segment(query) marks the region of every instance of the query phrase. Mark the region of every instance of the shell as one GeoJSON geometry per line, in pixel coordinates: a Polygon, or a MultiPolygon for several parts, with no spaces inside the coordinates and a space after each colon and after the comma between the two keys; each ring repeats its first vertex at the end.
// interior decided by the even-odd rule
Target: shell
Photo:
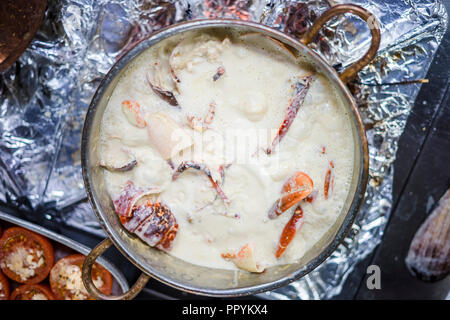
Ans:
{"type": "Polygon", "coordinates": [[[110,139],[104,144],[101,154],[101,158],[99,162],[100,166],[105,168],[110,171],[117,171],[122,172],[131,170],[138,164],[136,159],[134,155],[130,150],[126,148],[121,145],[121,141],[117,139],[110,139]]]}
{"type": "Polygon", "coordinates": [[[135,186],[131,180],[126,182],[120,193],[113,201],[114,207],[117,214],[122,218],[128,218],[132,217],[132,213],[134,208],[138,201],[142,199],[147,196],[159,193],[162,191],[157,187],[152,187],[145,190],[135,186]]]}
{"type": "Polygon", "coordinates": [[[414,237],[411,243],[408,254],[405,260],[406,265],[411,273],[418,278],[422,280],[431,282],[439,280],[445,277],[450,272],[450,188],[440,200],[438,205],[419,228],[414,237]]]}
{"type": "Polygon", "coordinates": [[[255,259],[254,244],[250,242],[243,246],[240,250],[232,260],[237,267],[243,270],[244,270],[255,273],[259,273],[264,272],[265,268],[257,263],[255,259]]]}
{"type": "Polygon", "coordinates": [[[169,208],[160,202],[152,203],[148,200],[144,208],[138,206],[138,209],[148,209],[148,216],[133,232],[142,240],[149,245],[164,251],[170,251],[178,231],[178,225],[175,217],[169,208]]]}

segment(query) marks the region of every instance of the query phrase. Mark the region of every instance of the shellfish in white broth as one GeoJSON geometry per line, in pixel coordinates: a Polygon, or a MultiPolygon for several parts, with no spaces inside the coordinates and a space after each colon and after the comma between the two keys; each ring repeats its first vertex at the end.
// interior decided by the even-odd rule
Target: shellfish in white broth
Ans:
{"type": "Polygon", "coordinates": [[[191,263],[213,268],[231,269],[259,273],[272,266],[298,261],[315,245],[321,241],[339,218],[348,195],[353,174],[354,148],[351,119],[331,82],[280,42],[258,33],[239,34],[229,31],[215,34],[204,31],[189,31],[162,41],[142,53],[127,68],[115,87],[103,116],[100,134],[99,165],[103,167],[106,186],[123,227],[149,245],[191,263]]]}

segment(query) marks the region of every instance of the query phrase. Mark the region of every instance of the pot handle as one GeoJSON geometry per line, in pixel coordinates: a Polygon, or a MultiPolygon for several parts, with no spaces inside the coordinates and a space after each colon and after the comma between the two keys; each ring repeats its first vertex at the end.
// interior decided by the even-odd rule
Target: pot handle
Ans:
{"type": "Polygon", "coordinates": [[[99,244],[89,253],[85,259],[82,269],[82,279],[85,286],[88,292],[91,296],[97,300],[130,300],[134,298],[143,288],[151,277],[144,273],[141,274],[135,284],[131,288],[130,290],[126,292],[121,295],[115,296],[107,295],[101,292],[95,285],[92,280],[91,272],[96,259],[108,249],[112,244],[112,242],[108,237],[99,244]]]}
{"type": "Polygon", "coordinates": [[[371,32],[372,40],[370,48],[363,57],[342,72],[340,79],[345,83],[353,79],[359,71],[369,63],[375,56],[380,44],[380,26],[374,15],[372,14],[365,9],[359,6],[351,4],[341,4],[332,7],[327,10],[320,16],[316,20],[311,27],[303,36],[299,41],[305,45],[307,45],[313,41],[324,24],[334,17],[341,14],[350,13],[357,15],[366,22],[371,32]]]}

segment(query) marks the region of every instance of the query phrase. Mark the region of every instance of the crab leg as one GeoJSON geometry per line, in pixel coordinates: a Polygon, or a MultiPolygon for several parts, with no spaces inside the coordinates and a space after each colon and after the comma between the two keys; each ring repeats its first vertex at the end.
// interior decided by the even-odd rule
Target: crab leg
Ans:
{"type": "Polygon", "coordinates": [[[330,184],[333,189],[333,187],[334,177],[332,177],[333,169],[334,169],[334,165],[333,161],[330,161],[329,163],[330,165],[326,172],[325,178],[324,189],[324,193],[325,199],[328,199],[330,184]]]}
{"type": "Polygon", "coordinates": [[[269,211],[268,215],[270,219],[273,219],[280,215],[294,205],[305,198],[310,195],[313,190],[314,185],[310,177],[306,174],[300,171],[299,171],[287,180],[283,186],[282,191],[282,197],[276,201],[272,207],[269,211]]]}
{"type": "Polygon", "coordinates": [[[176,74],[175,71],[174,66],[173,68],[174,62],[173,62],[176,52],[177,54],[177,48],[180,44],[183,41],[180,41],[175,47],[172,51],[169,58],[169,64],[170,74],[175,85],[177,92],[179,92],[178,85],[181,81],[176,74]]]}
{"type": "Polygon", "coordinates": [[[187,116],[188,122],[189,127],[190,127],[194,130],[201,132],[205,131],[208,127],[209,124],[211,124],[215,116],[216,105],[215,102],[211,102],[208,110],[203,120],[201,117],[187,116]]]}
{"type": "Polygon", "coordinates": [[[303,211],[299,205],[295,210],[293,215],[284,228],[280,237],[277,250],[275,255],[278,259],[282,255],[294,237],[297,232],[304,223],[303,215],[303,211]]]}
{"type": "Polygon", "coordinates": [[[216,105],[214,101],[210,103],[208,111],[204,119],[204,123],[207,124],[211,124],[215,116],[216,105]]]}
{"type": "Polygon", "coordinates": [[[165,90],[153,84],[150,80],[148,74],[146,74],[146,80],[150,87],[154,92],[156,94],[162,99],[170,104],[170,105],[180,107],[174,95],[171,91],[165,90]]]}
{"type": "Polygon", "coordinates": [[[182,172],[189,168],[195,169],[204,172],[211,182],[214,188],[220,197],[221,197],[225,204],[229,204],[230,201],[218,184],[214,179],[211,174],[210,170],[205,164],[197,163],[196,163],[192,161],[183,161],[178,167],[172,177],[173,181],[177,179],[182,172]]]}
{"type": "Polygon", "coordinates": [[[311,82],[313,78],[312,75],[307,75],[294,84],[294,96],[291,100],[289,106],[288,106],[286,115],[284,120],[278,131],[277,135],[274,139],[270,147],[266,151],[267,155],[271,153],[275,147],[281,140],[285,135],[293,122],[294,121],[299,109],[303,103],[306,96],[308,92],[311,82]]]}
{"type": "Polygon", "coordinates": [[[220,165],[218,170],[221,177],[222,183],[222,185],[225,178],[225,173],[223,165],[220,165]]]}
{"type": "Polygon", "coordinates": [[[225,70],[221,65],[217,70],[213,77],[213,81],[217,81],[225,72],[225,70]]]}
{"type": "Polygon", "coordinates": [[[180,80],[175,73],[174,69],[171,66],[170,71],[170,73],[172,77],[172,78],[176,84],[181,82],[180,80]]]}

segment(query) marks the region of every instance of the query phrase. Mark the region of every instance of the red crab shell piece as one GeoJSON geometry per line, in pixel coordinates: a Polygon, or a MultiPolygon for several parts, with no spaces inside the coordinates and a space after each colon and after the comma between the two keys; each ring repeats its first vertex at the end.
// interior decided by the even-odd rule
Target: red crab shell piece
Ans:
{"type": "Polygon", "coordinates": [[[328,198],[330,187],[333,189],[334,179],[334,163],[335,162],[331,161],[329,162],[329,166],[326,172],[324,186],[324,195],[325,199],[329,199],[328,198]]]}
{"type": "Polygon", "coordinates": [[[314,76],[308,75],[301,78],[295,83],[294,88],[294,95],[290,102],[284,119],[279,129],[277,134],[272,143],[266,151],[267,154],[271,154],[276,145],[277,145],[286,134],[294,121],[299,110],[302,105],[307,94],[314,76]]]}
{"type": "Polygon", "coordinates": [[[146,74],[146,78],[147,82],[152,90],[157,95],[163,100],[170,104],[171,105],[176,107],[180,107],[178,102],[173,92],[164,89],[152,83],[148,75],[149,74],[146,74]]]}
{"type": "Polygon", "coordinates": [[[138,200],[139,200],[145,196],[152,194],[159,193],[160,189],[156,187],[146,190],[136,187],[132,181],[127,181],[119,195],[113,202],[116,212],[120,215],[121,219],[131,217],[133,207],[134,207],[138,200]]]}
{"type": "Polygon", "coordinates": [[[204,123],[207,124],[211,124],[214,119],[215,115],[216,105],[214,101],[212,101],[209,106],[209,108],[206,115],[204,119],[204,123]]]}
{"type": "Polygon", "coordinates": [[[134,233],[135,231],[139,226],[141,224],[149,217],[153,214],[153,206],[145,204],[135,207],[132,211],[132,216],[128,218],[122,218],[122,224],[129,232],[134,233]]]}
{"type": "Polygon", "coordinates": [[[273,219],[280,215],[287,210],[300,201],[306,198],[313,191],[314,185],[312,180],[305,172],[298,171],[285,182],[282,189],[282,197],[276,201],[270,210],[268,215],[270,219],[273,219]]]}
{"type": "Polygon", "coordinates": [[[209,179],[217,193],[221,197],[225,204],[229,204],[231,202],[230,201],[221,188],[218,183],[214,179],[211,174],[210,170],[206,165],[201,163],[197,163],[193,161],[183,161],[177,168],[172,176],[173,181],[177,179],[181,173],[190,168],[198,170],[204,172],[209,179]]]}
{"type": "Polygon", "coordinates": [[[178,230],[178,225],[174,215],[167,206],[159,202],[153,203],[147,202],[146,206],[150,207],[152,211],[151,215],[146,218],[135,230],[134,233],[145,242],[152,247],[156,247],[161,250],[168,251],[171,249],[178,230]]]}
{"type": "Polygon", "coordinates": [[[204,118],[192,116],[187,115],[188,124],[190,128],[199,132],[201,132],[205,131],[209,126],[207,125],[211,124],[214,119],[215,115],[216,105],[214,101],[210,103],[209,108],[204,118]]]}
{"type": "Polygon", "coordinates": [[[303,210],[299,205],[295,210],[293,215],[284,228],[280,237],[276,253],[276,257],[279,258],[285,251],[297,232],[304,223],[303,214],[303,210]]]}

